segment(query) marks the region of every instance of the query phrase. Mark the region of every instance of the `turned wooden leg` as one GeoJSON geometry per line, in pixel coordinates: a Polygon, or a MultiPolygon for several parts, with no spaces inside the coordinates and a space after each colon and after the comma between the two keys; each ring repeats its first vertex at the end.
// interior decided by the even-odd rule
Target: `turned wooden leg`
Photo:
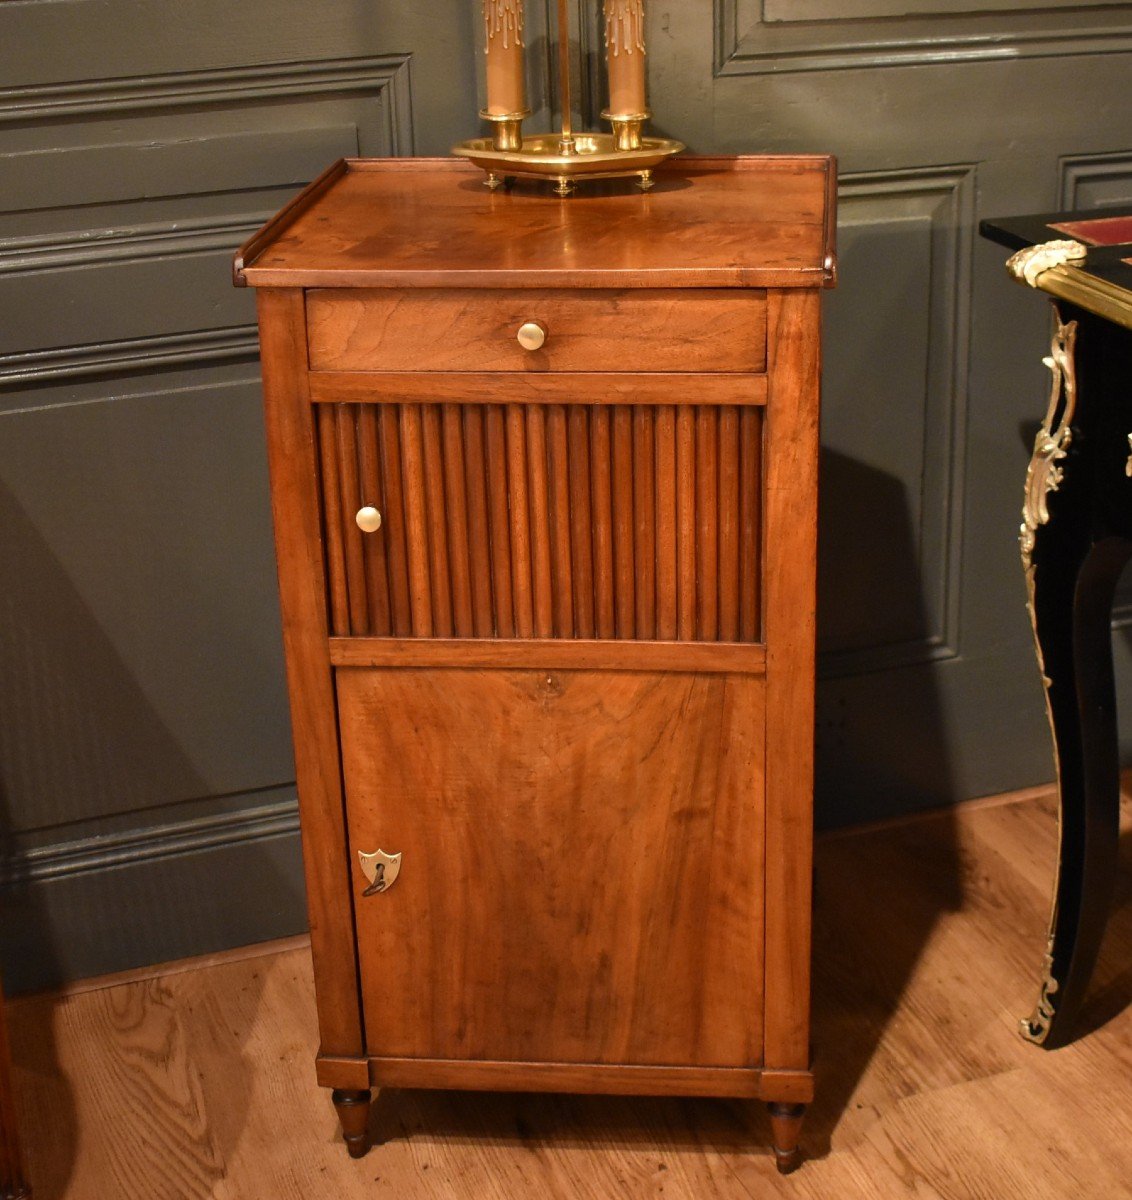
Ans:
{"type": "Polygon", "coordinates": [[[770,1102],[768,1106],[770,1114],[774,1152],[778,1171],[782,1174],[789,1174],[799,1165],[801,1158],[799,1143],[806,1105],[797,1103],[770,1102]]]}
{"type": "Polygon", "coordinates": [[[350,1158],[362,1158],[370,1148],[370,1138],[368,1130],[368,1120],[372,1095],[370,1090],[347,1090],[335,1089],[332,1093],[332,1098],[343,1132],[344,1138],[350,1158]]]}

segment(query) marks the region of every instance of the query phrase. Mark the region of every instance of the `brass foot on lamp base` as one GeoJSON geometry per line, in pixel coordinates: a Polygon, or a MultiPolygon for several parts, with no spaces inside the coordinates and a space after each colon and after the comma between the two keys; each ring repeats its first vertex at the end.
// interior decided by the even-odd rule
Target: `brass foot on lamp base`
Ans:
{"type": "Polygon", "coordinates": [[[574,190],[574,185],[568,177],[564,176],[559,176],[554,190],[557,195],[564,197],[571,195],[574,190]]]}
{"type": "Polygon", "coordinates": [[[641,172],[637,185],[641,191],[646,192],[656,185],[652,175],[651,170],[641,172]]]}

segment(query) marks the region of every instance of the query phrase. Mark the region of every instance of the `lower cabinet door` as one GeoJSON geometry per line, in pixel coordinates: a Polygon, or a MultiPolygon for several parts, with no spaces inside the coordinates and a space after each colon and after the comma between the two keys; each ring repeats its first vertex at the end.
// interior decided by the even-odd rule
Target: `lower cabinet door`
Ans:
{"type": "Polygon", "coordinates": [[[337,682],[368,1053],[379,1057],[649,1065],[755,1066],[761,1060],[763,993],[763,795],[764,681],[759,675],[525,670],[369,668],[339,668],[337,682]]]}

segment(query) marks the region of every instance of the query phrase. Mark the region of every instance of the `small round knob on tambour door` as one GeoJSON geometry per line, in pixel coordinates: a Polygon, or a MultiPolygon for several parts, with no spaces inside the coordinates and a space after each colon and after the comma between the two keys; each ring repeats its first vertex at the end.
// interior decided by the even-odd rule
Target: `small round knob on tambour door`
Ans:
{"type": "Polygon", "coordinates": [[[529,321],[522,324],[518,330],[517,339],[520,345],[527,351],[534,351],[540,349],[545,342],[547,335],[547,330],[542,324],[536,321],[529,321]]]}
{"type": "Polygon", "coordinates": [[[363,532],[372,533],[380,529],[382,522],[382,518],[379,510],[371,506],[364,506],[357,511],[355,519],[358,526],[363,532]]]}

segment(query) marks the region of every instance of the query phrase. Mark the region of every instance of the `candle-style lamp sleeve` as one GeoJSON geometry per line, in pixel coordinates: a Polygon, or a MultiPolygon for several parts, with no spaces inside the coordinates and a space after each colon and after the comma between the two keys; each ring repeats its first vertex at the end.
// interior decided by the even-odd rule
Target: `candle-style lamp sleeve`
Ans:
{"type": "Polygon", "coordinates": [[[646,54],[644,36],[644,0],[604,0],[605,32],[610,100],[608,115],[613,118],[641,118],[647,113],[646,90],[646,54]]]}
{"type": "Polygon", "coordinates": [[[523,0],[483,0],[487,87],[487,113],[496,116],[512,116],[526,111],[523,34],[523,0]]]}

